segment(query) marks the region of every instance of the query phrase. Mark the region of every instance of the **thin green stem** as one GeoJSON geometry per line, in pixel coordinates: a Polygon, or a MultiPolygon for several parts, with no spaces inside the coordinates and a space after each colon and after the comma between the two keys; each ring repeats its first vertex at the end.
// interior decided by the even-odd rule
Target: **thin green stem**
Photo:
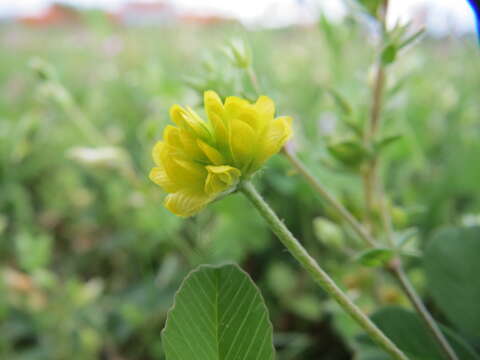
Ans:
{"type": "MultiPolygon", "coordinates": [[[[390,265],[388,269],[401,285],[403,290],[440,347],[448,357],[449,360],[458,360],[458,358],[441,331],[435,321],[422,302],[406,275],[400,258],[395,258],[395,266],[390,265]]],[[[293,166],[304,178],[337,212],[366,243],[371,247],[377,246],[370,234],[366,232],[362,226],[346,208],[339,202],[328,191],[309,171],[300,161],[297,157],[284,148],[284,154],[293,166]]],[[[387,236],[390,246],[395,247],[393,239],[393,232],[388,212],[383,205],[382,216],[387,232],[387,236]]],[[[382,204],[384,201],[384,197],[382,197],[382,204]]]]}
{"type": "Polygon", "coordinates": [[[52,97],[62,108],[68,117],[90,142],[95,145],[104,145],[108,144],[104,136],[82,111],[75,102],[69,91],[59,82],[53,81],[49,84],[56,91],[52,91],[52,97]]]}
{"type": "Polygon", "coordinates": [[[283,151],[287,158],[300,175],[302,175],[307,182],[317,191],[328,204],[334,208],[337,212],[351,227],[354,232],[370,247],[376,247],[376,243],[372,237],[367,233],[363,227],[347,209],[323,186],[310,172],[293,153],[292,153],[285,148],[283,151]]]}
{"type": "MultiPolygon", "coordinates": [[[[376,230],[370,222],[375,204],[379,204],[380,206],[382,224],[388,241],[392,248],[396,248],[393,237],[393,230],[390,212],[386,205],[386,197],[382,179],[379,174],[379,163],[378,154],[375,154],[371,160],[366,164],[366,169],[363,177],[365,192],[365,206],[367,225],[370,225],[369,233],[376,230]]],[[[405,272],[401,257],[397,256],[392,262],[389,269],[398,282],[429,331],[447,359],[452,360],[458,360],[457,356],[419,296],[410,282],[405,272]]],[[[381,124],[381,116],[384,97],[386,78],[386,69],[380,60],[377,65],[372,94],[372,102],[369,122],[365,134],[364,142],[367,147],[372,147],[381,124]]],[[[380,19],[385,34],[386,31],[386,20],[389,4],[388,0],[384,0],[381,10],[380,19]]]]}
{"type": "MultiPolygon", "coordinates": [[[[370,148],[374,141],[380,125],[380,117],[383,100],[383,92],[385,80],[385,71],[382,64],[378,64],[374,84],[372,96],[373,97],[371,111],[370,120],[368,123],[368,129],[363,133],[365,134],[364,141],[365,145],[370,148]]],[[[362,179],[364,183],[365,213],[366,213],[365,217],[370,233],[375,231],[372,221],[373,214],[373,209],[376,203],[378,195],[378,186],[377,182],[378,178],[378,159],[376,153],[366,164],[362,179]]]]}
{"type": "Polygon", "coordinates": [[[374,83],[373,93],[373,97],[369,127],[367,134],[367,139],[370,140],[375,136],[379,128],[380,122],[380,116],[382,108],[383,100],[383,96],[386,78],[386,75],[384,67],[381,63],[377,64],[377,68],[374,83]]]}
{"type": "Polygon", "coordinates": [[[261,95],[261,91],[259,83],[258,78],[255,71],[251,65],[250,64],[245,70],[248,77],[251,83],[253,88],[257,95],[261,95]]]}
{"type": "MultiPolygon", "coordinates": [[[[435,341],[442,351],[445,358],[449,360],[458,360],[458,357],[441,330],[432,316],[426,307],[407,276],[404,267],[401,257],[398,254],[387,266],[388,269],[398,282],[411,303],[435,341]]],[[[383,189],[383,185],[380,180],[379,185],[380,186],[379,193],[381,200],[381,208],[382,218],[387,240],[392,248],[396,247],[393,235],[393,228],[390,213],[387,208],[383,189]]]]}
{"type": "MultiPolygon", "coordinates": [[[[95,146],[109,146],[110,144],[108,140],[94,124],[85,114],[79,106],[74,100],[68,89],[63,86],[60,82],[52,81],[50,85],[56,91],[52,91],[52,97],[60,106],[67,116],[90,143],[95,146]]],[[[123,161],[119,162],[123,175],[137,188],[142,188],[142,183],[138,177],[131,158],[127,152],[122,151],[123,161]]]]}
{"type": "Polygon", "coordinates": [[[337,285],[334,281],[318,264],[308,253],[297,239],[293,235],[270,207],[263,199],[250,182],[246,181],[240,184],[239,188],[250,201],[254,205],[270,226],[272,230],[292,255],[317,283],[362,327],[370,336],[373,340],[395,359],[400,360],[408,360],[407,356],[361,311],[337,285]]]}
{"type": "Polygon", "coordinates": [[[458,357],[437,324],[428,310],[423,303],[420,297],[415,290],[405,272],[400,258],[398,257],[391,262],[390,266],[390,270],[400,284],[402,288],[426,326],[429,331],[443,352],[445,357],[450,360],[458,360],[458,357]]]}
{"type": "MultiPolygon", "coordinates": [[[[384,64],[379,60],[377,60],[375,75],[373,83],[372,96],[372,101],[369,120],[366,125],[364,133],[364,143],[367,148],[371,148],[380,127],[381,114],[383,102],[386,79],[386,73],[384,64]]],[[[374,224],[371,222],[373,209],[376,203],[378,193],[377,189],[378,169],[378,158],[376,154],[366,163],[362,178],[364,183],[365,213],[365,217],[370,233],[375,231],[374,224]]],[[[389,2],[385,0],[380,8],[379,20],[382,26],[382,40],[386,31],[386,20],[389,2]]]]}

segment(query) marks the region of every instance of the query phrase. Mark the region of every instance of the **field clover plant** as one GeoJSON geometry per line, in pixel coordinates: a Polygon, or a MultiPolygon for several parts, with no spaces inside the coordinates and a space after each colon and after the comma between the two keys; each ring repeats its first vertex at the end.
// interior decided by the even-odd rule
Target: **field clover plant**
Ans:
{"type": "MultiPolygon", "coordinates": [[[[174,105],[169,114],[178,127],[168,125],[164,131],[163,140],[154,145],[153,156],[156,165],[150,173],[150,179],[167,191],[165,206],[174,214],[186,217],[196,214],[209,203],[234,191],[242,192],[269,225],[272,231],[302,267],[370,337],[380,347],[393,359],[402,360],[409,359],[410,354],[385,334],[383,330],[359,308],[309,253],[257,191],[250,178],[273,155],[278,153],[292,135],[291,117],[274,117],[275,109],[272,99],[259,95],[263,92],[253,66],[251,52],[246,42],[242,41],[241,51],[231,44],[227,55],[239,74],[245,75],[258,99],[255,103],[233,96],[228,96],[224,103],[212,89],[203,92],[207,123],[191,109],[174,105]],[[249,54],[247,62],[239,61],[241,53],[249,54]]],[[[423,34],[423,28],[411,34],[408,26],[397,25],[388,31],[386,24],[388,2],[376,1],[369,3],[360,2],[380,26],[381,40],[374,66],[370,112],[362,127],[347,121],[354,134],[351,140],[333,144],[327,149],[337,161],[358,175],[363,185],[365,207],[363,217],[359,220],[326,188],[296,156],[294,152],[285,147],[283,153],[292,166],[333,209],[340,220],[346,223],[366,247],[357,257],[358,263],[383,269],[394,277],[419,316],[436,352],[445,359],[458,360],[458,355],[416,292],[405,272],[402,261],[402,245],[397,245],[387,198],[379,173],[379,159],[384,147],[401,137],[382,134],[381,120],[386,87],[387,70],[396,60],[400,51],[412,43],[423,34]]],[[[176,302],[170,311],[163,336],[167,357],[175,360],[191,356],[208,344],[212,347],[212,355],[207,355],[205,359],[215,358],[230,359],[229,355],[238,351],[238,336],[255,344],[255,336],[244,331],[244,325],[265,329],[265,337],[271,336],[271,323],[245,320],[251,316],[251,308],[242,313],[241,301],[221,293],[222,287],[233,284],[224,276],[225,267],[210,269],[201,269],[186,278],[176,298],[176,302]],[[180,333],[191,330],[189,322],[179,323],[187,312],[194,313],[205,312],[210,319],[213,334],[218,334],[219,338],[204,339],[193,345],[180,333]],[[232,331],[234,326],[226,326],[217,316],[224,302],[230,308],[240,306],[237,312],[226,311],[231,318],[242,318],[230,343],[222,343],[223,336],[232,331]],[[210,300],[194,302],[190,300],[194,286],[212,296],[210,300]],[[202,277],[211,277],[210,285],[193,280],[202,277]],[[189,348],[180,355],[176,352],[182,348],[189,348]],[[208,304],[212,306],[211,311],[203,311],[208,304]]],[[[274,359],[274,354],[269,347],[260,346],[256,352],[266,359],[274,359]]],[[[348,102],[333,90],[333,96],[343,109],[352,109],[348,102]]],[[[249,359],[251,348],[247,348],[244,358],[249,359]]],[[[264,311],[257,316],[263,319],[266,315],[264,311]]]]}
{"type": "MultiPolygon", "coordinates": [[[[327,291],[377,343],[395,359],[404,360],[409,359],[382,332],[348,297],[308,253],[256,190],[250,180],[253,174],[273,155],[277,153],[292,135],[291,117],[275,117],[275,106],[270,98],[261,95],[253,105],[245,99],[233,96],[227,97],[224,103],[214,91],[205,91],[204,96],[205,112],[209,119],[208,123],[189,107],[185,108],[175,105],[170,110],[170,117],[177,126],[168,125],[163,132],[163,140],[156,143],[152,151],[153,159],[156,165],[150,172],[150,179],[163,188],[168,194],[165,200],[165,207],[176,215],[185,217],[194,215],[209,203],[220,197],[239,189],[258,210],[284,245],[315,281],[327,291]]],[[[179,312],[174,306],[171,317],[179,312]]],[[[191,353],[195,353],[194,347],[190,346],[191,353]]]]}
{"type": "MultiPolygon", "coordinates": [[[[442,28],[449,35],[428,33],[418,22],[442,15],[422,8],[414,22],[387,21],[391,0],[347,0],[343,19],[320,15],[313,23],[314,1],[297,2],[309,12],[292,13],[308,25],[273,28],[275,11],[270,11],[246,28],[227,19],[192,17],[158,6],[179,20],[139,25],[136,21],[123,25],[102,11],[51,6],[57,12],[79,15],[71,25],[59,18],[61,26],[28,21],[0,21],[0,41],[10,50],[1,54],[0,109],[0,295],[0,359],[107,360],[119,359],[178,360],[389,360],[480,360],[480,203],[478,159],[480,155],[478,33],[442,28]]],[[[455,1],[460,12],[474,17],[479,31],[480,0],[455,1]]]]}

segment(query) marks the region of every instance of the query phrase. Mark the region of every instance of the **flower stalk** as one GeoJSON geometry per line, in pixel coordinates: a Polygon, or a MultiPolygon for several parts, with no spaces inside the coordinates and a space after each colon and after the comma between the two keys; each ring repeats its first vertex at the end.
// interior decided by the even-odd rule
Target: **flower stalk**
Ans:
{"type": "Polygon", "coordinates": [[[373,340],[395,359],[400,360],[408,360],[407,356],[365,315],[338,286],[330,276],[326,273],[293,235],[256,190],[250,181],[242,181],[239,185],[239,189],[257,209],[262,216],[267,222],[272,230],[292,255],[309,274],[317,284],[321,286],[370,336],[373,340]]]}
{"type": "Polygon", "coordinates": [[[287,158],[296,170],[321,196],[351,227],[354,232],[370,247],[376,247],[376,242],[358,221],[323,185],[319,182],[301,162],[296,156],[285,147],[284,146],[283,152],[287,158]]]}
{"type": "MultiPolygon", "coordinates": [[[[382,179],[380,179],[379,170],[379,161],[378,154],[374,154],[371,160],[367,163],[362,177],[365,191],[365,222],[369,229],[369,233],[375,231],[371,219],[375,204],[380,204],[381,210],[381,221],[383,229],[390,246],[395,250],[391,217],[390,213],[386,205],[386,197],[382,179]]],[[[445,358],[451,360],[458,360],[458,357],[426,307],[405,273],[404,266],[401,257],[398,255],[385,267],[396,279],[433,338],[443,353],[445,358]]],[[[382,61],[378,61],[372,91],[372,102],[369,121],[365,132],[364,142],[367,147],[372,147],[381,125],[382,105],[383,105],[386,80],[386,66],[382,61]]],[[[385,0],[381,6],[380,21],[384,34],[386,31],[386,20],[389,2],[385,0]]]]}
{"type": "Polygon", "coordinates": [[[400,258],[398,257],[389,263],[389,270],[397,280],[422,320],[426,326],[426,327],[438,344],[443,352],[445,357],[450,360],[458,360],[458,357],[452,348],[437,324],[417,293],[406,274],[400,258]]]}
{"type": "MultiPolygon", "coordinates": [[[[458,360],[458,358],[426,307],[405,273],[404,267],[400,257],[396,256],[391,263],[387,265],[386,269],[396,278],[407,297],[433,337],[442,350],[448,360],[458,360]]],[[[321,196],[351,227],[352,230],[370,247],[376,247],[376,242],[372,237],[358,221],[309,171],[294,154],[293,154],[284,147],[283,152],[289,161],[297,171],[321,196]]],[[[396,248],[393,240],[390,215],[384,206],[382,209],[382,220],[387,233],[387,238],[391,247],[396,248]]],[[[384,203],[384,197],[382,197],[382,203],[384,203]]]]}

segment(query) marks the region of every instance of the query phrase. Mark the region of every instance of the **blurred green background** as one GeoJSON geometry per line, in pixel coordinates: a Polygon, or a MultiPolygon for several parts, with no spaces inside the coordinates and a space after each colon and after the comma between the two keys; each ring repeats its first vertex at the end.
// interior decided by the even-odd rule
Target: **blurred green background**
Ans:
{"type": "MultiPolygon", "coordinates": [[[[161,190],[146,178],[152,165],[150,150],[168,122],[168,108],[175,103],[201,106],[201,92],[212,87],[223,96],[235,94],[255,98],[246,76],[229,62],[222,49],[232,37],[244,37],[252,47],[253,63],[264,93],[275,99],[278,113],[294,116],[295,137],[292,145],[315,174],[357,215],[362,216],[361,183],[355,174],[338,166],[325,149],[328,142],[350,136],[342,120],[341,101],[331,94],[340,94],[354,109],[353,122],[362,123],[368,115],[371,95],[369,84],[375,52],[370,28],[359,17],[349,16],[336,25],[323,18],[313,27],[248,31],[235,24],[166,26],[159,28],[126,28],[112,25],[92,12],[83,26],[38,29],[7,23],[0,27],[0,358],[9,360],[78,359],[163,359],[160,332],[176,289],[187,272],[200,263],[238,262],[254,278],[265,298],[274,325],[278,359],[351,359],[358,329],[302,272],[245,200],[236,194],[210,206],[197,217],[183,220],[164,210],[161,190]]],[[[443,225],[480,224],[480,125],[480,63],[474,38],[449,36],[434,38],[427,36],[389,68],[383,132],[403,136],[385,150],[383,171],[397,229],[413,236],[411,253],[420,253],[432,232],[443,225]]],[[[358,247],[346,240],[352,237],[309,186],[293,173],[288,163],[278,154],[257,177],[258,187],[291,229],[367,312],[383,305],[406,305],[405,299],[387,275],[383,276],[353,260],[358,247]]],[[[424,274],[415,255],[408,260],[410,275],[421,290],[424,285],[424,274]]]]}

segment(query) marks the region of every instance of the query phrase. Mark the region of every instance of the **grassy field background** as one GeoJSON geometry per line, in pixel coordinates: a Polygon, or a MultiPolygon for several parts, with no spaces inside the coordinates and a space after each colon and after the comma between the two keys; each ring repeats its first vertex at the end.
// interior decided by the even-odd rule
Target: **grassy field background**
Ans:
{"type": "MultiPolygon", "coordinates": [[[[274,326],[279,359],[350,359],[359,330],[298,268],[246,201],[237,194],[214,204],[198,216],[184,221],[162,208],[162,191],[146,178],[152,165],[150,150],[168,122],[168,108],[175,103],[201,106],[201,91],[212,87],[223,96],[239,93],[238,84],[243,84],[241,92],[253,99],[253,92],[246,78],[229,64],[221,49],[231,37],[244,36],[250,43],[262,90],[276,101],[278,113],[294,116],[294,148],[318,177],[357,215],[362,216],[361,182],[354,174],[338,167],[325,150],[331,139],[349,137],[349,130],[341,123],[341,108],[331,95],[332,89],[349,101],[354,111],[354,120],[360,123],[368,116],[371,94],[369,84],[375,53],[374,39],[365,25],[354,18],[333,25],[324,20],[314,27],[247,31],[236,25],[203,27],[179,26],[160,28],[119,28],[96,22],[80,27],[36,29],[12,25],[0,26],[0,294],[0,358],[12,360],[163,359],[160,335],[169,306],[183,276],[200,263],[237,262],[250,273],[264,294],[274,326]]],[[[395,226],[402,231],[417,230],[411,252],[420,251],[433,231],[448,224],[480,224],[480,125],[480,55],[473,38],[446,37],[439,39],[426,36],[391,66],[384,115],[384,133],[403,135],[386,153],[382,169],[393,209],[395,226]]],[[[367,311],[383,305],[407,304],[404,297],[389,278],[374,276],[373,271],[358,264],[351,256],[355,246],[345,245],[350,233],[336,229],[326,233],[319,219],[337,219],[280,155],[274,157],[256,180],[264,195],[303,243],[367,311]]],[[[414,283],[422,290],[424,275],[417,259],[413,256],[408,263],[414,283]]]]}

